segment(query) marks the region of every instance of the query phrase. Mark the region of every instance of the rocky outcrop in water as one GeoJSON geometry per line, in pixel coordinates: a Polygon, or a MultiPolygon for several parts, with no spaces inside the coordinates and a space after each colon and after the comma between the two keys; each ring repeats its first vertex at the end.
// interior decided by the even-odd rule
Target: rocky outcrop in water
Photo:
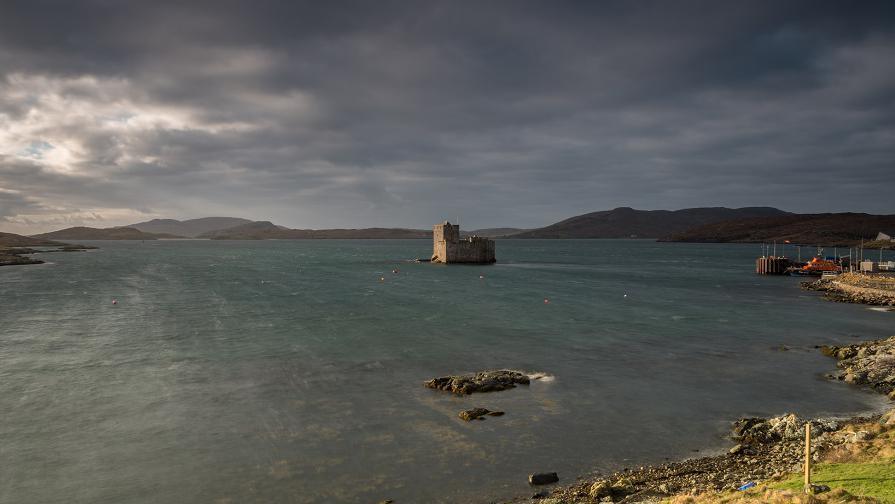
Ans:
{"type": "Polygon", "coordinates": [[[504,412],[500,411],[493,411],[483,408],[474,408],[467,410],[462,411],[458,414],[459,418],[460,418],[466,421],[479,420],[484,420],[484,416],[501,416],[505,414],[504,412]]]}
{"type": "Polygon", "coordinates": [[[887,395],[895,401],[895,336],[886,339],[879,340],[844,346],[823,346],[819,348],[826,355],[836,358],[839,371],[830,377],[857,385],[868,386],[887,395]]]}
{"type": "Polygon", "coordinates": [[[559,481],[558,476],[556,472],[551,472],[547,473],[537,473],[529,475],[529,485],[543,485],[555,483],[559,481]]]}
{"type": "Polygon", "coordinates": [[[425,386],[429,388],[447,391],[459,395],[468,395],[474,393],[500,391],[515,388],[517,384],[530,385],[530,380],[528,376],[517,371],[505,370],[495,370],[493,371],[484,371],[472,374],[440,377],[426,381],[425,386]]]}

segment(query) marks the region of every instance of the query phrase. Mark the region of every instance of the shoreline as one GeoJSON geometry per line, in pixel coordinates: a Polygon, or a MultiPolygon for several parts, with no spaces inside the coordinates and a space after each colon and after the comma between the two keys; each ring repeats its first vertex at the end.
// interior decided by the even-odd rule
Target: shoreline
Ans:
{"type": "Polygon", "coordinates": [[[15,266],[45,264],[47,261],[24,256],[32,256],[36,254],[40,254],[62,252],[81,252],[96,249],[99,247],[75,244],[63,244],[58,246],[54,246],[44,249],[37,249],[29,247],[0,247],[0,266],[15,266]]]}
{"type": "Polygon", "coordinates": [[[895,277],[887,276],[874,276],[856,273],[845,273],[831,279],[822,279],[801,283],[801,289],[823,292],[825,300],[876,306],[886,306],[895,307],[895,277]]]}
{"type": "MultiPolygon", "coordinates": [[[[725,453],[621,470],[604,477],[582,476],[573,483],[563,483],[548,487],[532,487],[532,496],[501,501],[505,504],[538,503],[549,504],[694,502],[714,502],[724,497],[745,499],[736,502],[765,502],[781,491],[767,486],[780,485],[802,470],[804,457],[804,423],[810,421],[812,428],[814,461],[824,460],[837,451],[861,451],[863,443],[872,442],[880,433],[874,431],[874,426],[882,425],[883,432],[895,438],[895,403],[891,402],[880,412],[869,415],[856,414],[845,418],[825,418],[803,419],[791,413],[768,418],[741,418],[732,422],[730,440],[736,444],[725,453]],[[752,485],[755,491],[736,491],[744,485],[752,485]]],[[[895,402],[895,336],[867,341],[849,345],[815,346],[821,353],[836,360],[836,370],[826,377],[878,392],[895,402]]],[[[837,301],[895,307],[895,294],[860,285],[836,284],[829,280],[802,283],[802,289],[827,291],[825,298],[837,301]]],[[[785,496],[788,502],[801,502],[805,492],[791,492],[785,496]]],[[[828,497],[843,499],[853,497],[842,489],[835,490],[828,497]]],[[[895,441],[883,441],[895,453],[895,441]]],[[[855,284],[863,275],[844,280],[855,284]]],[[[884,502],[872,499],[860,502],[884,502]]],[[[822,492],[830,488],[817,487],[822,492]]]]}
{"type": "Polygon", "coordinates": [[[28,248],[20,247],[14,248],[0,248],[0,267],[5,266],[13,266],[26,265],[43,264],[44,261],[25,256],[40,252],[40,251],[28,248]]]}
{"type": "MultiPolygon", "coordinates": [[[[685,499],[681,502],[700,502],[697,497],[702,496],[710,502],[729,492],[746,496],[746,492],[737,492],[738,488],[751,483],[761,491],[767,483],[781,482],[801,470],[804,458],[804,422],[811,422],[815,461],[822,460],[827,453],[843,447],[853,450],[874,437],[867,426],[882,424],[895,435],[895,403],[890,403],[884,412],[840,418],[803,419],[791,413],[768,418],[742,418],[732,422],[730,439],[736,444],[724,454],[699,457],[630,469],[626,468],[604,477],[585,477],[574,482],[541,488],[533,487],[531,496],[507,500],[503,504],[538,503],[544,504],[589,503],[655,503],[685,499]]],[[[836,359],[837,372],[827,377],[874,390],[895,401],[895,335],[885,339],[867,341],[850,345],[817,347],[823,354],[836,359]]]]}

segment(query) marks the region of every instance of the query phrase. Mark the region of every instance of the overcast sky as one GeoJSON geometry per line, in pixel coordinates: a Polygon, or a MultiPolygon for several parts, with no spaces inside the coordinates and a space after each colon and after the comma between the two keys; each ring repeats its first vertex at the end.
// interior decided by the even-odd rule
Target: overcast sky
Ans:
{"type": "Polygon", "coordinates": [[[574,215],[623,205],[650,210],[701,206],[774,206],[792,211],[857,211],[895,214],[895,2],[743,1],[668,2],[450,1],[285,2],[35,1],[0,2],[0,231],[37,232],[76,225],[107,227],[161,217],[241,216],[301,228],[392,226],[427,228],[444,218],[459,219],[465,228],[544,225],[574,215]]]}

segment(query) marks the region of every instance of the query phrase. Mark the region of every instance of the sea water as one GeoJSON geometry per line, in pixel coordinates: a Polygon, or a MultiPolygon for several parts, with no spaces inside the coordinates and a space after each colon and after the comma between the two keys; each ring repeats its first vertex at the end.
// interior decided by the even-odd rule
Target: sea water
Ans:
{"type": "Polygon", "coordinates": [[[758,245],[674,244],[632,240],[498,240],[496,266],[413,264],[404,260],[430,255],[428,240],[307,241],[243,242],[199,241],[98,242],[96,252],[42,254],[45,265],[0,268],[0,503],[376,502],[389,498],[399,503],[484,502],[528,494],[527,474],[555,470],[566,484],[579,476],[724,450],[730,421],[745,415],[844,415],[882,408],[882,397],[824,378],[836,365],[813,347],[895,335],[895,313],[825,301],[816,293],[799,290],[797,278],[756,276],[753,272],[758,245]],[[428,377],[506,367],[545,376],[511,391],[460,397],[422,387],[428,377]],[[460,410],[476,406],[505,411],[505,416],[467,423],[456,417],[460,410]]]}

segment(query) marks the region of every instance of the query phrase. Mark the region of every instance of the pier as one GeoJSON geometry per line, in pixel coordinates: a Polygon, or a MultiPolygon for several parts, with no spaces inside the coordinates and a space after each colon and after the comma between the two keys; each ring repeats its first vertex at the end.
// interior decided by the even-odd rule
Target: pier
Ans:
{"type": "Polygon", "coordinates": [[[763,256],[756,259],[756,273],[762,275],[783,275],[787,273],[787,269],[791,263],[789,259],[785,257],[769,256],[763,256]]]}

